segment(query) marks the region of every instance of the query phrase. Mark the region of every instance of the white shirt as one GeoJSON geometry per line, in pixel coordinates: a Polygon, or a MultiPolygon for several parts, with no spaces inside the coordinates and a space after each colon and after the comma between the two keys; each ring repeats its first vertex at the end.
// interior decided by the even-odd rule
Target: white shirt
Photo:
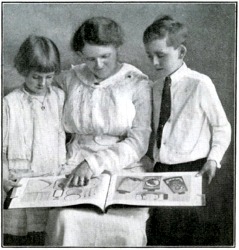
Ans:
{"type": "MultiPolygon", "coordinates": [[[[210,78],[202,74],[187,68],[185,62],[178,70],[171,75],[171,114],[163,129],[161,149],[159,151],[155,143],[154,148],[154,156],[155,162],[159,162],[167,164],[175,164],[197,160],[205,157],[209,160],[215,160],[219,168],[223,156],[230,143],[231,137],[231,127],[229,123],[213,84],[210,78]]],[[[153,99],[154,131],[157,131],[159,120],[159,113],[161,105],[161,99],[163,86],[163,82],[156,81],[153,88],[153,99]]]]}

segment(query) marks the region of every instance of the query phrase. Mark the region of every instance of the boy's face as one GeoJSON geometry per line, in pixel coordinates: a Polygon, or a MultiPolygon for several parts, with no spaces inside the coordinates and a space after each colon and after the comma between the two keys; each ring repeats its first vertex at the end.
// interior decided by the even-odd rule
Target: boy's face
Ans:
{"type": "Polygon", "coordinates": [[[167,43],[167,37],[163,38],[154,40],[146,44],[145,45],[145,49],[148,56],[150,60],[153,64],[155,68],[159,73],[161,78],[162,77],[166,77],[175,71],[181,66],[183,62],[183,58],[181,57],[180,56],[180,47],[176,48],[176,49],[172,46],[168,46],[167,43]]]}

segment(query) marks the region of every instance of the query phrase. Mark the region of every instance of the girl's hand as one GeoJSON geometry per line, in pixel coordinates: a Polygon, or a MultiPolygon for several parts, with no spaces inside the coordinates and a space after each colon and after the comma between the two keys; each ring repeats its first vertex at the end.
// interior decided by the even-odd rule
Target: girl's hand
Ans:
{"type": "Polygon", "coordinates": [[[87,162],[85,161],[84,161],[76,167],[68,177],[68,181],[66,183],[64,188],[70,185],[70,184],[73,186],[84,186],[88,185],[89,180],[90,180],[93,174],[93,173],[90,168],[87,162]]]}
{"type": "Polygon", "coordinates": [[[20,184],[19,184],[14,181],[4,179],[3,182],[3,188],[6,193],[12,189],[12,188],[16,187],[20,187],[22,185],[20,184]]]}

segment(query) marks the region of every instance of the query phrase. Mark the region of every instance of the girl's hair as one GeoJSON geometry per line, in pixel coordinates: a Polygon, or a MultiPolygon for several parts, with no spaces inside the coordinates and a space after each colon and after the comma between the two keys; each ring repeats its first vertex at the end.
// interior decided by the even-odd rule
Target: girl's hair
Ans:
{"type": "Polygon", "coordinates": [[[60,56],[59,50],[53,41],[45,37],[41,36],[37,36],[31,35],[22,43],[16,56],[14,61],[14,65],[17,70],[21,75],[26,76],[32,71],[40,72],[43,73],[54,72],[59,75],[61,69],[60,56]]]}
{"type": "Polygon", "coordinates": [[[117,48],[123,44],[123,37],[124,35],[122,30],[120,26],[114,21],[108,18],[102,17],[94,17],[87,20],[78,28],[73,37],[72,42],[72,49],[77,52],[78,51],[82,51],[83,48],[86,43],[93,45],[112,45],[116,47],[117,48]]]}
{"type": "Polygon", "coordinates": [[[167,35],[167,45],[176,48],[182,44],[186,45],[185,44],[185,43],[187,36],[187,28],[181,23],[174,21],[171,17],[166,15],[158,19],[157,19],[149,26],[147,28],[144,32],[143,39],[144,44],[146,44],[154,40],[159,39],[165,38],[167,35]]]}

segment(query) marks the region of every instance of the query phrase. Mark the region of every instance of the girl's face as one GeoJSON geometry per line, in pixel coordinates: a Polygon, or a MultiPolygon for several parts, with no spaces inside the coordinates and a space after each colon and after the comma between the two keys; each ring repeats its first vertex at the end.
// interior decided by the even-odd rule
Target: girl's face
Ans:
{"type": "Polygon", "coordinates": [[[148,56],[150,60],[153,64],[155,68],[159,73],[161,78],[162,77],[166,77],[171,74],[175,71],[181,66],[183,62],[183,58],[180,55],[180,47],[176,48],[176,49],[172,46],[168,46],[167,43],[167,37],[166,37],[162,39],[157,39],[152,41],[145,45],[145,49],[148,56]]]}
{"type": "Polygon", "coordinates": [[[25,83],[30,93],[36,95],[45,95],[47,90],[48,86],[50,86],[53,80],[55,73],[53,72],[46,73],[42,73],[34,71],[31,71],[25,78],[25,83]]]}
{"type": "Polygon", "coordinates": [[[81,52],[81,55],[90,70],[95,76],[97,78],[102,81],[113,75],[119,70],[120,66],[118,62],[117,49],[112,45],[94,45],[88,44],[86,43],[81,52]]]}

